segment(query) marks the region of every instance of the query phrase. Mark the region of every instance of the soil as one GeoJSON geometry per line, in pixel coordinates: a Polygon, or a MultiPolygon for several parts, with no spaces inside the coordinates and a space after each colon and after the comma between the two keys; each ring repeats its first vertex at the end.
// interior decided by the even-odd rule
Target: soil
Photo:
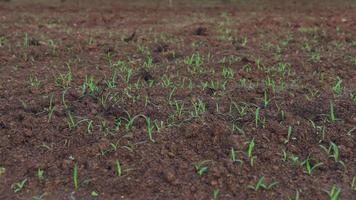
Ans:
{"type": "Polygon", "coordinates": [[[188,1],[175,2],[171,7],[164,1],[151,2],[83,1],[30,1],[0,1],[0,199],[30,199],[37,197],[50,199],[214,199],[214,190],[218,199],[282,199],[295,198],[297,190],[301,199],[330,199],[327,192],[334,186],[340,189],[340,200],[356,200],[356,101],[356,9],[354,1],[257,1],[192,3],[188,1]],[[339,163],[320,146],[327,148],[336,143],[340,152],[339,163]],[[152,141],[147,135],[147,124],[143,116],[156,120],[152,141]],[[255,184],[264,176],[265,185],[278,183],[270,188],[254,190],[248,187],[255,184]],[[98,89],[91,91],[81,86],[92,76],[98,89]],[[246,149],[253,139],[255,143],[253,165],[246,149]],[[312,166],[322,163],[308,175],[304,161],[309,157],[312,166]],[[205,109],[196,115],[192,113],[200,101],[205,103],[205,109]],[[73,172],[76,165],[78,172],[78,188],[75,188],[73,172]],[[137,115],[131,127],[125,127],[126,119],[137,115]],[[225,77],[223,71],[226,67],[233,70],[233,77],[225,77]],[[24,186],[15,192],[16,184],[26,179],[24,186]],[[184,104],[180,115],[176,109],[176,102],[184,104]],[[331,104],[336,112],[336,120],[331,120],[331,104]],[[202,66],[197,58],[189,65],[189,57],[202,58],[202,66]],[[256,124],[255,112],[258,107],[261,112],[256,124]],[[69,73],[72,77],[67,86],[64,79],[69,73]],[[338,80],[342,80],[340,92],[335,87],[338,80]],[[232,161],[231,148],[236,152],[236,161],[232,161]],[[242,115],[234,105],[247,110],[242,115]],[[288,142],[288,127],[292,127],[292,134],[288,142]],[[126,82],[129,69],[133,70],[131,78],[126,82]],[[117,161],[123,170],[118,177],[117,161]],[[114,80],[115,86],[108,87],[108,80],[114,80]],[[199,163],[206,169],[199,175],[199,163]],[[38,169],[45,171],[42,178],[38,176],[38,169]],[[263,100],[266,95],[269,101],[267,106],[263,100]],[[75,126],[70,126],[70,116],[74,121],[75,126]],[[49,118],[51,105],[55,109],[49,118]],[[283,160],[283,152],[287,153],[287,159],[283,160]]]}

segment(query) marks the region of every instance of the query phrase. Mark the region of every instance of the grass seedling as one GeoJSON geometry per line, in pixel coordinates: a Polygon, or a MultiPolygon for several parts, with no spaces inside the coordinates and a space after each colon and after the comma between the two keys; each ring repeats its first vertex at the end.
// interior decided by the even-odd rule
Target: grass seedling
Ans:
{"type": "Polygon", "coordinates": [[[163,75],[161,79],[162,83],[161,84],[163,88],[169,88],[172,84],[173,86],[173,83],[171,79],[171,78],[166,75],[163,75]]]}
{"type": "Polygon", "coordinates": [[[283,148],[282,152],[281,156],[282,154],[282,161],[287,162],[288,160],[288,154],[287,153],[283,148]]]}
{"type": "Polygon", "coordinates": [[[96,191],[92,191],[91,194],[92,197],[98,197],[99,195],[96,191]]]}
{"type": "Polygon", "coordinates": [[[258,127],[260,120],[260,107],[257,107],[255,113],[255,123],[256,129],[258,127]]]}
{"type": "Polygon", "coordinates": [[[29,80],[30,87],[35,88],[39,88],[41,84],[41,81],[37,78],[39,77],[30,75],[29,80]]]}
{"type": "Polygon", "coordinates": [[[341,77],[337,77],[337,80],[335,84],[332,88],[332,90],[336,95],[340,95],[342,92],[343,87],[342,86],[342,79],[339,78],[341,77]]]}
{"type": "Polygon", "coordinates": [[[91,133],[93,129],[93,120],[88,119],[87,122],[87,133],[91,133]]]}
{"type": "Polygon", "coordinates": [[[77,125],[73,116],[69,110],[67,113],[67,123],[70,130],[73,130],[76,126],[77,125]]]}
{"type": "Polygon", "coordinates": [[[193,117],[197,117],[203,113],[206,112],[206,106],[202,100],[198,99],[198,100],[193,102],[193,106],[194,110],[192,113],[192,115],[193,117]]]}
{"type": "Polygon", "coordinates": [[[117,160],[116,159],[115,167],[115,171],[117,176],[121,176],[122,174],[122,170],[120,162],[117,160]]]}
{"type": "Polygon", "coordinates": [[[105,57],[108,62],[110,68],[113,64],[112,61],[114,56],[112,52],[107,52],[107,55],[106,53],[105,57]]]}
{"type": "Polygon", "coordinates": [[[231,131],[232,129],[232,133],[238,133],[242,135],[246,134],[245,133],[245,131],[237,125],[234,123],[232,125],[231,131]]]}
{"type": "Polygon", "coordinates": [[[324,190],[328,195],[330,199],[331,200],[338,200],[341,192],[341,189],[336,187],[334,184],[331,189],[328,191],[329,190],[324,190]]]}
{"type": "Polygon", "coordinates": [[[292,133],[292,126],[289,126],[288,128],[288,132],[287,139],[283,142],[286,144],[290,141],[292,133]]]}
{"type": "Polygon", "coordinates": [[[310,158],[310,156],[308,156],[307,159],[301,162],[301,166],[305,166],[306,170],[306,173],[309,175],[311,175],[314,170],[324,164],[322,162],[314,164],[314,165],[310,162],[312,162],[310,158]]]}
{"type": "Polygon", "coordinates": [[[100,131],[104,133],[105,137],[106,136],[109,134],[111,134],[111,128],[110,130],[109,123],[105,120],[101,120],[100,123],[99,128],[100,126],[100,131]]]}
{"type": "Polygon", "coordinates": [[[261,177],[257,182],[255,185],[249,185],[248,188],[254,190],[254,191],[258,191],[259,189],[270,190],[270,189],[278,184],[278,182],[274,182],[270,184],[269,185],[265,183],[264,178],[265,177],[261,177]]]}
{"type": "Polygon", "coordinates": [[[44,180],[44,170],[43,170],[39,168],[38,167],[36,174],[37,178],[41,181],[44,180]]]}
{"type": "Polygon", "coordinates": [[[352,180],[351,183],[351,189],[355,191],[356,191],[356,175],[354,175],[352,180]]]}
{"type": "Polygon", "coordinates": [[[354,127],[348,131],[347,134],[349,136],[351,136],[352,132],[354,132],[356,129],[356,127],[354,127]]]}
{"type": "Polygon", "coordinates": [[[22,181],[15,183],[11,185],[11,189],[16,193],[20,192],[25,186],[27,182],[27,179],[23,179],[22,181]]]}
{"type": "Polygon", "coordinates": [[[264,91],[263,104],[264,108],[266,108],[268,106],[269,102],[270,102],[268,98],[268,94],[266,90],[264,91]]]}
{"type": "Polygon", "coordinates": [[[171,100],[173,95],[176,90],[176,87],[173,87],[173,88],[169,94],[168,99],[168,101],[171,105],[171,100]]]}
{"type": "Polygon", "coordinates": [[[24,36],[23,46],[26,47],[30,46],[29,45],[29,39],[27,31],[24,36]]]}
{"type": "Polygon", "coordinates": [[[250,160],[250,165],[253,166],[254,162],[254,160],[258,157],[254,156],[253,155],[253,151],[255,146],[255,142],[254,137],[248,144],[247,153],[248,157],[250,160]]]}
{"type": "Polygon", "coordinates": [[[50,39],[50,41],[49,39],[47,43],[48,45],[48,46],[52,51],[53,54],[56,54],[56,51],[57,45],[55,40],[50,39]]]}
{"type": "Polygon", "coordinates": [[[78,179],[78,168],[77,164],[75,164],[73,172],[73,181],[75,190],[77,190],[79,186],[78,179]]]}
{"type": "Polygon", "coordinates": [[[324,141],[325,137],[326,129],[325,125],[323,126],[315,125],[317,124],[313,121],[309,119],[309,121],[311,124],[313,128],[317,130],[317,134],[321,134],[321,138],[320,142],[323,141],[324,141]]]}
{"type": "Polygon", "coordinates": [[[43,200],[45,196],[47,193],[46,192],[44,193],[43,194],[32,197],[32,200],[43,200]]]}
{"type": "Polygon", "coordinates": [[[68,69],[67,73],[64,74],[60,73],[58,77],[56,77],[55,81],[56,85],[62,87],[64,89],[65,89],[69,87],[72,80],[73,80],[73,76],[70,65],[68,63],[67,65],[68,69]]]}
{"type": "Polygon", "coordinates": [[[299,190],[296,190],[296,193],[294,198],[292,197],[288,197],[288,200],[300,200],[300,194],[299,190]]]}
{"type": "Polygon", "coordinates": [[[340,151],[338,147],[335,143],[331,142],[330,141],[330,145],[328,149],[322,145],[319,146],[324,150],[325,150],[325,152],[329,154],[329,157],[333,158],[336,163],[340,163],[343,167],[346,167],[343,161],[340,160],[340,151]]]}
{"type": "Polygon", "coordinates": [[[130,130],[133,126],[134,121],[136,117],[129,118],[131,117],[129,116],[127,117],[130,117],[126,120],[127,122],[125,125],[125,129],[128,130],[130,130]]]}
{"type": "Polygon", "coordinates": [[[160,123],[156,120],[154,120],[154,126],[159,134],[162,128],[164,128],[164,122],[162,121],[160,121],[160,123]]]}
{"type": "Polygon", "coordinates": [[[232,79],[234,76],[234,71],[230,68],[228,68],[224,67],[222,72],[222,76],[226,79],[232,79]]]}
{"type": "Polygon", "coordinates": [[[219,192],[219,189],[214,189],[212,193],[212,197],[211,200],[217,200],[219,192]]]}
{"type": "Polygon", "coordinates": [[[55,110],[55,106],[53,104],[53,93],[50,97],[49,107],[47,108],[48,116],[48,122],[50,122],[54,111],[55,110]]]}
{"type": "Polygon", "coordinates": [[[282,159],[285,163],[286,162],[290,160],[294,163],[292,164],[298,164],[299,162],[299,157],[294,155],[291,153],[289,153],[284,150],[282,150],[282,155],[281,153],[282,157],[282,159]]]}
{"type": "Polygon", "coordinates": [[[176,112],[175,112],[178,117],[180,117],[182,114],[184,106],[184,102],[180,101],[176,101],[178,100],[174,101],[174,104],[176,112]]]}
{"type": "Polygon", "coordinates": [[[111,79],[105,81],[106,84],[108,88],[116,88],[117,84],[116,83],[117,77],[117,73],[115,70],[111,78],[111,79]]]}
{"type": "Polygon", "coordinates": [[[2,166],[0,166],[0,178],[4,173],[5,175],[6,169],[6,168],[2,166]]]}
{"type": "Polygon", "coordinates": [[[6,42],[6,37],[4,36],[0,36],[0,47],[4,46],[6,42]]]}
{"type": "Polygon", "coordinates": [[[67,110],[68,107],[65,100],[65,95],[67,91],[67,89],[66,89],[64,91],[63,89],[61,96],[61,100],[63,105],[67,110]]]}
{"type": "Polygon", "coordinates": [[[234,163],[237,162],[241,163],[242,165],[242,160],[237,159],[236,152],[236,150],[232,147],[231,146],[230,154],[230,158],[234,163]]]}
{"type": "Polygon", "coordinates": [[[278,116],[279,114],[280,121],[284,121],[285,119],[285,114],[284,110],[279,110],[278,116]]]}
{"type": "Polygon", "coordinates": [[[231,114],[234,110],[235,109],[236,109],[240,116],[240,117],[244,117],[247,113],[247,110],[248,106],[246,105],[239,106],[236,102],[231,102],[230,106],[229,111],[231,114]]]}
{"type": "Polygon", "coordinates": [[[90,95],[94,95],[99,89],[95,82],[94,77],[92,76],[87,76],[86,74],[85,80],[82,86],[82,91],[83,95],[87,94],[88,93],[90,95]]]}
{"type": "Polygon", "coordinates": [[[331,122],[335,122],[337,120],[336,117],[336,116],[333,103],[330,101],[330,106],[329,119],[331,122]]]}
{"type": "Polygon", "coordinates": [[[203,62],[203,58],[200,55],[198,51],[197,53],[193,53],[192,56],[188,57],[187,56],[184,60],[184,63],[188,65],[197,67],[201,66],[203,62]]]}
{"type": "Polygon", "coordinates": [[[133,73],[133,69],[129,68],[126,70],[126,76],[124,77],[124,81],[126,84],[130,84],[129,83],[132,77],[133,73]]]}
{"type": "Polygon", "coordinates": [[[209,162],[211,161],[209,160],[206,160],[199,162],[194,165],[196,171],[199,176],[201,176],[208,171],[208,166],[205,165],[209,162]]]}
{"type": "Polygon", "coordinates": [[[316,63],[320,61],[321,57],[319,52],[315,51],[316,52],[311,52],[310,59],[312,62],[316,63]]]}
{"type": "Polygon", "coordinates": [[[350,92],[350,97],[353,102],[356,102],[356,93],[350,92]]]}
{"type": "Polygon", "coordinates": [[[153,138],[152,133],[153,135],[154,126],[155,128],[154,124],[149,117],[144,117],[146,121],[146,127],[147,131],[150,141],[154,143],[155,141],[153,138]]]}

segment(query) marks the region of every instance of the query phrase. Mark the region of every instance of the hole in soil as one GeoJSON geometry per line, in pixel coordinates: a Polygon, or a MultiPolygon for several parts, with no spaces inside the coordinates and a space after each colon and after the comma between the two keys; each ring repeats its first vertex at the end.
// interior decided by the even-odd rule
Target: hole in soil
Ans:
{"type": "Polygon", "coordinates": [[[250,60],[246,57],[244,57],[240,60],[244,63],[252,63],[254,62],[250,60]]]}
{"type": "Polygon", "coordinates": [[[244,48],[241,44],[241,41],[240,41],[236,39],[232,41],[232,45],[234,46],[235,50],[240,50],[244,48]]]}
{"type": "Polygon", "coordinates": [[[38,40],[34,38],[32,38],[31,40],[30,38],[29,45],[34,46],[39,46],[40,44],[39,40],[38,40]]]}
{"type": "Polygon", "coordinates": [[[136,33],[136,31],[134,31],[131,35],[125,38],[124,39],[125,42],[129,42],[135,39],[136,33]]]}
{"type": "Polygon", "coordinates": [[[166,44],[157,44],[153,49],[154,52],[159,53],[167,51],[169,46],[166,44]]]}
{"type": "Polygon", "coordinates": [[[148,72],[146,70],[142,70],[141,73],[141,77],[147,82],[151,80],[154,80],[153,76],[148,72]]]}
{"type": "Polygon", "coordinates": [[[206,94],[210,96],[211,96],[217,91],[215,89],[211,88],[207,88],[206,90],[206,94]]]}
{"type": "Polygon", "coordinates": [[[22,122],[24,120],[24,116],[21,114],[20,114],[16,116],[16,119],[20,122],[22,122]]]}
{"type": "Polygon", "coordinates": [[[110,54],[108,53],[113,54],[115,53],[115,49],[112,47],[108,47],[104,49],[105,54],[110,54]]]}
{"type": "Polygon", "coordinates": [[[203,27],[199,27],[195,30],[194,34],[195,32],[195,35],[204,36],[208,35],[207,34],[207,28],[203,27]]]}
{"type": "Polygon", "coordinates": [[[4,129],[7,128],[5,124],[2,122],[0,122],[0,129],[4,129]]]}

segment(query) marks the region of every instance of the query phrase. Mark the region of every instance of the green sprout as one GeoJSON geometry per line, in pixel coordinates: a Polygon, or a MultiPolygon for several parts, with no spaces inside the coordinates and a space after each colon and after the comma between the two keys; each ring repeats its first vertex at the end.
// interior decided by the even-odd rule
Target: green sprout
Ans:
{"type": "Polygon", "coordinates": [[[55,111],[55,106],[53,104],[53,93],[50,97],[49,107],[47,108],[48,116],[48,122],[50,122],[54,111],[55,111]]]}
{"type": "Polygon", "coordinates": [[[30,75],[29,80],[30,86],[33,88],[39,88],[41,84],[41,81],[37,78],[39,77],[30,75]]]}
{"type": "Polygon", "coordinates": [[[25,186],[28,180],[27,179],[23,179],[22,181],[15,183],[11,185],[11,189],[16,193],[20,192],[25,186]]]}
{"type": "Polygon", "coordinates": [[[219,193],[219,189],[214,189],[212,193],[212,197],[211,200],[217,200],[219,193]]]}
{"type": "Polygon", "coordinates": [[[266,90],[264,91],[263,104],[263,105],[265,109],[268,105],[270,101],[268,98],[268,94],[266,90]]]}
{"type": "Polygon", "coordinates": [[[342,86],[342,79],[339,78],[341,77],[337,77],[337,80],[335,84],[332,88],[333,92],[337,95],[340,95],[342,92],[343,87],[342,86]]]}
{"type": "Polygon", "coordinates": [[[90,76],[86,75],[85,78],[85,80],[82,86],[82,91],[83,95],[87,94],[92,95],[96,94],[94,93],[100,90],[99,89],[95,81],[93,76],[90,76]]]}
{"type": "Polygon", "coordinates": [[[253,138],[248,144],[247,153],[248,157],[250,160],[250,165],[253,166],[254,162],[254,161],[257,157],[253,155],[253,151],[255,146],[255,139],[253,138]]]}
{"type": "Polygon", "coordinates": [[[351,189],[355,191],[356,191],[356,175],[354,175],[351,182],[351,189]]]}
{"type": "Polygon", "coordinates": [[[209,160],[206,160],[199,162],[194,165],[196,171],[199,176],[201,176],[208,171],[208,166],[205,165],[209,162],[211,161],[209,160]]]}
{"type": "Polygon", "coordinates": [[[300,200],[300,194],[299,190],[296,190],[296,193],[294,198],[292,197],[288,197],[288,200],[300,200]]]}
{"type": "Polygon", "coordinates": [[[309,175],[311,175],[314,170],[324,164],[322,162],[314,164],[312,164],[312,159],[311,161],[310,156],[308,156],[307,159],[301,162],[301,166],[305,166],[306,170],[306,173],[309,175]]]}
{"type": "Polygon", "coordinates": [[[257,191],[261,189],[266,190],[270,190],[270,189],[278,184],[278,182],[274,182],[270,184],[266,184],[264,178],[265,177],[261,177],[257,182],[255,185],[249,185],[248,188],[253,190],[256,191],[257,191]]]}
{"type": "Polygon", "coordinates": [[[99,195],[96,191],[92,191],[90,195],[93,197],[98,197],[99,195]]]}
{"type": "Polygon", "coordinates": [[[232,147],[231,146],[230,154],[230,158],[233,162],[237,162],[242,163],[242,160],[237,159],[236,150],[232,147]]]}
{"type": "Polygon", "coordinates": [[[153,138],[153,131],[155,127],[154,123],[152,123],[151,119],[148,117],[144,117],[146,121],[146,127],[147,131],[150,141],[154,143],[155,141],[153,138]]]}
{"type": "Polygon", "coordinates": [[[292,126],[289,126],[288,128],[288,132],[287,139],[283,142],[286,144],[290,141],[292,134],[292,126]]]}
{"type": "Polygon", "coordinates": [[[6,169],[6,168],[0,165],[0,178],[4,173],[5,175],[6,169]]]}
{"type": "Polygon", "coordinates": [[[37,178],[41,181],[44,180],[44,170],[43,170],[39,168],[38,167],[36,174],[37,178]]]}
{"type": "Polygon", "coordinates": [[[260,109],[261,108],[257,107],[255,113],[255,126],[258,127],[260,120],[260,109]]]}
{"type": "Polygon", "coordinates": [[[331,122],[335,122],[337,120],[335,112],[333,103],[330,101],[330,107],[329,118],[331,122]]]}
{"type": "Polygon", "coordinates": [[[325,152],[329,154],[329,157],[333,158],[336,163],[340,163],[343,167],[346,167],[343,161],[340,160],[340,152],[339,148],[335,143],[331,142],[330,141],[330,145],[329,148],[327,148],[322,145],[319,146],[324,150],[325,150],[325,152]]]}
{"type": "Polygon", "coordinates": [[[120,160],[116,160],[115,167],[116,174],[117,176],[121,176],[122,174],[122,170],[121,165],[119,161],[120,160]]]}
{"type": "Polygon", "coordinates": [[[333,185],[331,189],[328,191],[329,190],[324,190],[328,195],[330,199],[331,200],[338,200],[341,192],[341,189],[337,187],[334,185],[333,185]]]}
{"type": "Polygon", "coordinates": [[[73,172],[73,179],[72,177],[73,181],[75,190],[77,190],[79,188],[78,177],[78,168],[77,164],[75,164],[73,172]]]}

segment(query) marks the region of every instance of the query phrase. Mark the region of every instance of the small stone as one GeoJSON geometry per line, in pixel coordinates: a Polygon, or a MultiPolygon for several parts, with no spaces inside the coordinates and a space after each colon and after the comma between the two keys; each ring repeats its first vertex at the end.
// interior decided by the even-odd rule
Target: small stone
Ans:
{"type": "Polygon", "coordinates": [[[273,170],[277,170],[275,171],[279,170],[279,167],[277,165],[273,165],[275,166],[272,166],[273,170]]]}
{"type": "Polygon", "coordinates": [[[174,182],[176,179],[174,172],[171,170],[166,170],[162,173],[164,173],[164,176],[167,182],[171,183],[175,183],[174,182]]]}
{"type": "Polygon", "coordinates": [[[211,181],[211,183],[212,186],[217,186],[218,184],[219,183],[215,180],[211,181]]]}

